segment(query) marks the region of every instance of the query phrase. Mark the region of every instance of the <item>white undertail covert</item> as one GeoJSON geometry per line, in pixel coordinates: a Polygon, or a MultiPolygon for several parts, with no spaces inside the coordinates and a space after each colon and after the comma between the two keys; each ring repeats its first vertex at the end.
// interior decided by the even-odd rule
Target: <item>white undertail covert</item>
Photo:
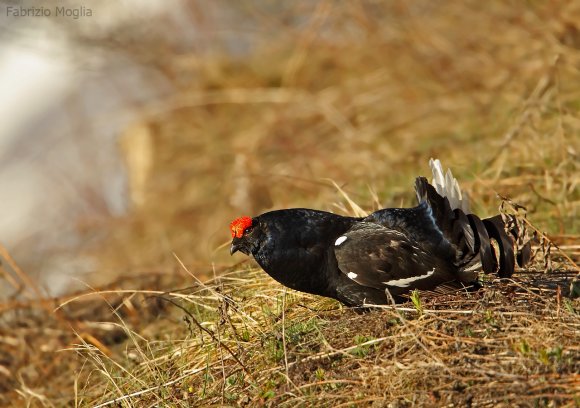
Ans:
{"type": "Polygon", "coordinates": [[[470,214],[469,203],[467,195],[462,192],[457,181],[454,177],[450,169],[448,169],[446,173],[444,173],[440,160],[431,158],[429,162],[429,165],[432,171],[433,177],[432,184],[440,195],[447,198],[452,209],[460,208],[465,214],[470,214]]]}

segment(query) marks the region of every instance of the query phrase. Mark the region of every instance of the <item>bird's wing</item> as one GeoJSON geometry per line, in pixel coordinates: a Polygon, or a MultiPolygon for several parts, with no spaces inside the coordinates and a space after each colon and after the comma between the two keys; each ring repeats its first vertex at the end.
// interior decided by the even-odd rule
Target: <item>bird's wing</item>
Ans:
{"type": "Polygon", "coordinates": [[[384,227],[374,223],[360,222],[335,240],[334,249],[339,268],[350,279],[361,285],[379,289],[392,288],[410,289],[415,288],[432,288],[441,283],[453,280],[452,274],[448,265],[434,254],[427,252],[401,232],[384,227]]]}

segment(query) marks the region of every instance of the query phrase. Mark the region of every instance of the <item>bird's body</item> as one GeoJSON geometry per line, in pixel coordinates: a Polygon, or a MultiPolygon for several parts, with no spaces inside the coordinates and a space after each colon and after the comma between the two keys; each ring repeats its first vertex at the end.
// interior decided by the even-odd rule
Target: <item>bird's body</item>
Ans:
{"type": "Polygon", "coordinates": [[[414,289],[432,290],[444,284],[455,283],[469,284],[475,280],[480,269],[487,273],[496,272],[501,276],[511,276],[515,267],[514,230],[505,232],[503,219],[499,215],[483,221],[468,212],[467,204],[450,172],[443,179],[436,174],[442,172],[439,161],[432,161],[435,188],[423,176],[416,179],[416,189],[419,205],[413,208],[390,208],[377,211],[366,217],[346,217],[327,212],[302,208],[271,211],[253,218],[245,217],[235,220],[231,226],[233,239],[231,253],[240,251],[253,256],[260,266],[273,278],[285,286],[300,291],[337,299],[347,305],[384,304],[414,289]]]}

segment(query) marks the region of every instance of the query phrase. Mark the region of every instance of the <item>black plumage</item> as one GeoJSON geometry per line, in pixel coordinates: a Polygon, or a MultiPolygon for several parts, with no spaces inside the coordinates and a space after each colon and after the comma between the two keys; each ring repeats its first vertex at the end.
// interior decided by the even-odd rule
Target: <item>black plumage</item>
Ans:
{"type": "Polygon", "coordinates": [[[477,278],[478,272],[496,273],[501,277],[510,277],[514,271],[516,258],[523,263],[529,255],[529,244],[523,241],[525,230],[512,217],[505,220],[499,215],[483,220],[469,212],[467,203],[449,170],[444,178],[439,161],[430,161],[434,176],[433,186],[423,177],[418,177],[415,184],[418,206],[411,208],[388,208],[377,211],[366,217],[345,217],[327,212],[301,208],[272,211],[252,218],[242,217],[231,224],[232,236],[231,254],[239,251],[253,256],[258,263],[272,278],[292,289],[333,298],[352,306],[389,303],[391,297],[396,299],[413,289],[434,290],[442,285],[455,284],[470,284],[477,278]]]}

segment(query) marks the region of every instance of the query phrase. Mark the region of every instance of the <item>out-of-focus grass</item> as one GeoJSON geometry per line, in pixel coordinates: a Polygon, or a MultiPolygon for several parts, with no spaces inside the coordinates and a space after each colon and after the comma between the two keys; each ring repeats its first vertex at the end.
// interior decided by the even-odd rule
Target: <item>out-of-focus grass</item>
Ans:
{"type": "Polygon", "coordinates": [[[243,214],[254,215],[270,208],[304,206],[331,210],[338,197],[328,178],[343,186],[358,203],[371,203],[374,190],[384,206],[414,205],[413,179],[428,173],[427,160],[436,156],[452,169],[473,200],[475,210],[485,215],[497,211],[496,191],[527,207],[537,226],[553,235],[578,234],[580,123],[577,112],[580,102],[578,76],[580,36],[577,25],[578,7],[569,2],[507,4],[502,2],[478,3],[384,2],[341,4],[329,2],[322,4],[299,30],[286,30],[245,58],[195,59],[179,55],[162,61],[176,78],[194,78],[166,100],[153,104],[143,117],[153,151],[143,189],[144,204],[124,222],[115,221],[103,259],[110,269],[166,266],[173,265],[172,252],[177,252],[187,265],[230,262],[226,250],[215,250],[227,240],[227,221],[243,214]]]}
{"type": "Polygon", "coordinates": [[[432,299],[416,294],[421,313],[411,303],[400,310],[383,310],[361,315],[324,299],[287,292],[248,263],[231,267],[233,261],[220,245],[228,241],[228,221],[242,214],[253,215],[272,208],[305,206],[344,212],[343,200],[332,179],[366,210],[377,206],[375,196],[386,206],[414,205],[413,177],[427,174],[427,159],[435,156],[451,167],[481,216],[498,212],[497,192],[527,207],[531,222],[577,256],[580,144],[580,6],[572,2],[320,2],[312,15],[299,14],[304,2],[293,2],[283,19],[245,1],[240,7],[266,25],[280,25],[278,32],[245,57],[165,55],[154,62],[165,69],[179,91],[145,109],[142,122],[127,130],[125,147],[134,183],[135,210],[125,219],[110,221],[109,237],[98,251],[104,281],[120,275],[105,293],[77,298],[50,315],[51,302],[1,305],[11,329],[2,332],[0,352],[1,402],[93,406],[107,401],[124,406],[193,405],[349,406],[353,404],[444,405],[546,405],[552,401],[573,407],[578,381],[578,300],[565,298],[568,263],[555,260],[548,275],[537,274],[541,262],[509,284],[494,283],[475,294],[432,299]],[[192,275],[203,277],[218,275],[208,286],[197,283],[192,275]],[[303,22],[292,25],[283,22],[293,17],[303,22]],[[142,275],[143,270],[161,272],[142,275]]]}

